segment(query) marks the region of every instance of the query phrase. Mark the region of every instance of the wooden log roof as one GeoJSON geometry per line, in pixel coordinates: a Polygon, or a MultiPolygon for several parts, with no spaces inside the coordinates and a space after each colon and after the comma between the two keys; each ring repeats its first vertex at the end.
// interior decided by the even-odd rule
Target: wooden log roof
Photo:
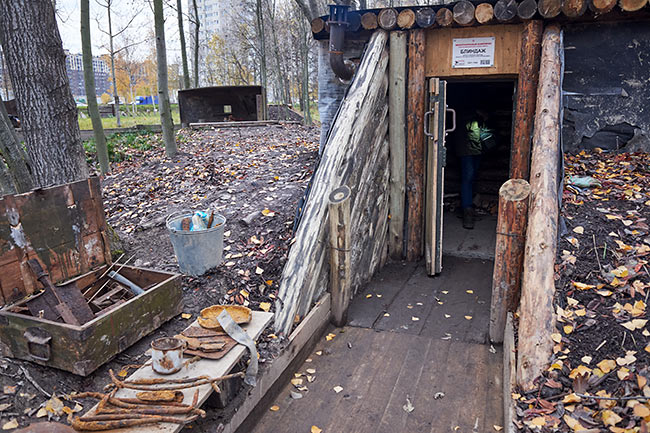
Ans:
{"type": "MultiPolygon", "coordinates": [[[[459,0],[451,3],[439,5],[422,5],[377,9],[353,10],[348,11],[348,20],[349,24],[346,34],[352,38],[365,38],[378,27],[387,30],[407,30],[421,28],[452,27],[461,27],[524,22],[533,19],[566,23],[594,22],[636,20],[650,20],[650,0],[523,0],[518,2],[514,0],[459,0]],[[477,15],[474,18],[467,16],[472,12],[477,15]]],[[[315,39],[327,39],[329,35],[328,14],[312,20],[312,32],[315,39]]]]}

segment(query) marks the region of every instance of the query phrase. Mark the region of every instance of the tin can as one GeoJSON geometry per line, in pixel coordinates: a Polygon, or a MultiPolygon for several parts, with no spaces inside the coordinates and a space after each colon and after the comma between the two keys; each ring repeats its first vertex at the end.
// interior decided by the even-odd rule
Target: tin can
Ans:
{"type": "Polygon", "coordinates": [[[175,373],[181,370],[183,366],[183,351],[185,347],[185,342],[176,338],[164,337],[152,341],[151,346],[152,369],[157,373],[166,375],[175,373]]]}

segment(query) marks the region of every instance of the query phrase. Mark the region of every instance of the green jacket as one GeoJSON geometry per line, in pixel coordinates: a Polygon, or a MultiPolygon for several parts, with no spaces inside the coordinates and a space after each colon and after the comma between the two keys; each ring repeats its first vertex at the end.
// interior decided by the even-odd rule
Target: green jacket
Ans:
{"type": "Polygon", "coordinates": [[[458,149],[458,155],[461,156],[480,155],[482,153],[481,134],[481,127],[477,120],[470,120],[465,124],[466,132],[466,136],[461,138],[458,149]]]}

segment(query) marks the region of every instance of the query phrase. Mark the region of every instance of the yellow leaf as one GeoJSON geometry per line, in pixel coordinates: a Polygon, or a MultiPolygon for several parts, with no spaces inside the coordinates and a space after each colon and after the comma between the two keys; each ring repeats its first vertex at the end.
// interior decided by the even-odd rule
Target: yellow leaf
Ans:
{"type": "Polygon", "coordinates": [[[577,316],[582,317],[586,315],[586,311],[583,307],[582,309],[575,310],[574,312],[576,315],[577,316]]]}
{"type": "Polygon", "coordinates": [[[3,430],[9,430],[17,428],[19,425],[16,419],[12,419],[12,420],[4,424],[2,427],[3,430]]]}
{"type": "Polygon", "coordinates": [[[562,338],[561,334],[557,333],[553,333],[552,332],[551,337],[554,342],[559,344],[560,343],[562,338]]]}
{"type": "Polygon", "coordinates": [[[647,382],[647,379],[643,376],[637,374],[636,376],[637,380],[638,387],[641,389],[642,389],[646,386],[647,382]]]}
{"type": "Polygon", "coordinates": [[[414,321],[419,321],[420,319],[418,317],[414,316],[412,316],[411,320],[414,321]]]}
{"type": "Polygon", "coordinates": [[[41,407],[36,414],[36,417],[39,418],[43,417],[47,415],[47,410],[43,407],[41,407]]]}
{"type": "Polygon", "coordinates": [[[603,296],[607,297],[612,295],[613,293],[612,291],[605,289],[600,289],[602,290],[597,290],[596,293],[602,296],[603,296]]]}
{"type": "Polygon", "coordinates": [[[293,378],[295,379],[291,379],[291,384],[295,386],[297,386],[302,385],[303,381],[302,379],[298,378],[293,378]]]}
{"type": "Polygon", "coordinates": [[[543,416],[539,416],[539,417],[534,418],[529,422],[534,426],[544,426],[546,423],[546,421],[544,417],[543,416]]]}
{"type": "Polygon", "coordinates": [[[261,275],[264,271],[263,269],[258,266],[257,265],[255,272],[257,275],[261,275]]]}
{"type": "Polygon", "coordinates": [[[273,280],[266,280],[265,283],[269,286],[271,286],[273,284],[273,280]]]}
{"type": "Polygon", "coordinates": [[[276,411],[277,411],[281,408],[277,405],[274,405],[270,407],[270,410],[275,412],[276,411]]]}
{"type": "Polygon", "coordinates": [[[624,266],[619,266],[619,267],[611,271],[613,275],[617,276],[615,277],[623,278],[628,276],[630,274],[629,273],[628,269],[624,266]]]}
{"type": "Polygon", "coordinates": [[[573,231],[574,232],[578,234],[583,234],[584,232],[584,228],[582,226],[578,226],[574,228],[573,231]]]}
{"type": "Polygon", "coordinates": [[[622,323],[621,325],[628,329],[628,330],[633,331],[637,329],[641,329],[645,327],[647,320],[645,319],[633,319],[633,320],[626,322],[622,323]]]}
{"type": "Polygon", "coordinates": [[[581,365],[571,371],[569,375],[569,378],[573,379],[579,375],[589,375],[592,373],[592,369],[589,368],[583,365],[581,365]]]}
{"type": "Polygon", "coordinates": [[[270,312],[269,311],[271,307],[271,303],[267,302],[261,302],[259,305],[260,309],[266,312],[270,312]]]}
{"type": "Polygon", "coordinates": [[[552,371],[556,369],[559,370],[561,370],[563,366],[563,362],[560,360],[558,360],[549,367],[548,371],[552,371]]]}
{"type": "Polygon", "coordinates": [[[336,335],[337,334],[329,333],[330,334],[326,335],[326,339],[327,341],[331,341],[336,335]]]}
{"type": "Polygon", "coordinates": [[[586,364],[589,364],[592,360],[593,358],[590,356],[583,356],[580,360],[586,364]]]}
{"type": "Polygon", "coordinates": [[[338,394],[339,393],[344,389],[342,387],[337,385],[338,386],[333,387],[334,392],[338,394]]]}
{"type": "Polygon", "coordinates": [[[570,393],[572,394],[566,395],[563,399],[563,403],[577,403],[581,401],[581,398],[577,395],[574,393],[570,393]]]}
{"type": "Polygon", "coordinates": [[[573,326],[569,325],[565,325],[563,328],[564,332],[568,335],[569,334],[573,331],[573,326]]]}
{"type": "Polygon", "coordinates": [[[372,294],[368,294],[367,293],[366,298],[370,299],[368,298],[372,298],[372,294]]]}
{"type": "Polygon", "coordinates": [[[625,380],[629,374],[630,370],[629,369],[625,367],[621,367],[617,372],[617,377],[618,375],[619,380],[625,380]]]}
{"type": "Polygon", "coordinates": [[[466,290],[466,293],[471,294],[475,293],[472,291],[474,290],[466,290]]]}
{"type": "Polygon", "coordinates": [[[494,430],[496,431],[500,431],[504,428],[501,426],[497,425],[493,425],[494,430]]]}
{"type": "Polygon", "coordinates": [[[633,411],[635,416],[639,417],[644,418],[650,415],[650,410],[646,405],[640,404],[638,404],[634,406],[633,411]]]}
{"type": "Polygon", "coordinates": [[[579,301],[573,298],[569,297],[567,297],[567,302],[569,306],[574,306],[578,305],[579,301]]]}
{"type": "Polygon", "coordinates": [[[608,373],[615,368],[616,368],[616,363],[614,360],[606,359],[604,360],[603,360],[597,364],[598,368],[604,373],[608,373]]]}
{"type": "Polygon", "coordinates": [[[266,208],[263,211],[262,209],[262,214],[265,216],[274,216],[275,213],[272,211],[266,208]]]}
{"type": "Polygon", "coordinates": [[[601,414],[602,420],[605,425],[615,426],[618,422],[622,421],[622,418],[616,414],[616,413],[610,410],[604,410],[601,414]]]}
{"type": "Polygon", "coordinates": [[[595,288],[595,286],[579,282],[572,281],[573,286],[580,290],[585,290],[595,288]]]}
{"type": "Polygon", "coordinates": [[[565,422],[572,430],[577,431],[584,430],[584,427],[574,418],[567,414],[563,415],[563,419],[565,422]]]}
{"type": "Polygon", "coordinates": [[[314,425],[312,425],[311,428],[311,433],[320,433],[323,431],[320,428],[314,425]]]}
{"type": "Polygon", "coordinates": [[[468,315],[466,315],[464,316],[466,320],[471,320],[472,318],[472,316],[468,315]]]}

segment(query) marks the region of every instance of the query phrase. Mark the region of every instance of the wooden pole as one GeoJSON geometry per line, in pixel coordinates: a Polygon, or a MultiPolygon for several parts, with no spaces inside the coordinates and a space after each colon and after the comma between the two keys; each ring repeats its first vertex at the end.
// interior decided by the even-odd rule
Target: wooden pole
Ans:
{"type": "Polygon", "coordinates": [[[378,27],[377,16],[375,13],[371,12],[365,12],[361,17],[361,25],[364,29],[369,30],[374,30],[378,27]]]}
{"type": "Polygon", "coordinates": [[[576,18],[582,16],[586,11],[588,7],[588,0],[564,0],[562,4],[562,11],[565,16],[569,18],[576,18]]]}
{"type": "Polygon", "coordinates": [[[619,5],[622,10],[626,12],[632,12],[640,10],[648,4],[648,0],[620,0],[619,5]]]}
{"type": "Polygon", "coordinates": [[[560,133],[561,71],[561,29],[559,24],[550,24],[544,31],[531,164],[531,194],[524,260],[524,268],[522,281],[519,325],[517,375],[518,383],[526,392],[535,388],[534,381],[546,369],[553,345],[551,334],[555,332],[555,321],[553,299],[555,290],[554,277],[554,268],[557,245],[558,193],[558,167],[560,155],[559,138],[560,133]]]}
{"type": "Polygon", "coordinates": [[[399,14],[397,18],[397,26],[402,29],[408,29],[412,28],[415,24],[416,19],[414,10],[409,9],[403,9],[399,14]]]}
{"type": "Polygon", "coordinates": [[[616,0],[589,0],[589,7],[594,13],[599,14],[604,14],[609,12],[616,6],[617,2],[616,0]]]}
{"type": "Polygon", "coordinates": [[[522,179],[510,179],[502,185],[499,191],[499,200],[493,277],[489,332],[491,342],[501,343],[503,339],[507,311],[515,311],[519,297],[525,242],[528,202],[530,191],[530,186],[528,182],[522,179]]]}
{"type": "Polygon", "coordinates": [[[524,20],[528,20],[534,17],[537,12],[537,0],[525,0],[518,4],[517,13],[518,17],[524,20]]]}
{"type": "Polygon", "coordinates": [[[424,188],[424,131],[423,127],[425,108],[425,34],[423,30],[411,30],[409,34],[408,42],[407,121],[407,157],[406,188],[408,212],[407,221],[407,260],[412,261],[418,260],[422,255],[423,248],[424,188]]]}
{"type": "Polygon", "coordinates": [[[436,12],[431,8],[425,7],[417,10],[416,13],[416,22],[419,27],[423,28],[427,28],[432,27],[435,23],[436,16],[436,12]]]}
{"type": "Polygon", "coordinates": [[[515,0],[498,0],[494,7],[494,15],[496,19],[500,22],[508,22],[513,20],[517,15],[517,4],[515,0]]]}
{"type": "Polygon", "coordinates": [[[528,179],[530,163],[529,162],[535,112],[540,63],[541,43],[543,28],[543,23],[540,19],[526,22],[522,33],[519,70],[515,105],[513,134],[511,152],[510,178],[528,179]]]}
{"type": "Polygon", "coordinates": [[[395,9],[391,8],[383,9],[379,12],[377,19],[379,25],[382,29],[389,30],[394,29],[397,25],[397,21],[398,13],[395,9]]]}
{"type": "Polygon", "coordinates": [[[318,18],[314,18],[311,22],[311,29],[314,34],[315,34],[319,33],[325,29],[325,22],[322,18],[316,17],[318,18]]]}
{"type": "Polygon", "coordinates": [[[330,279],[332,322],[335,326],[341,327],[347,323],[347,312],[351,296],[350,287],[350,249],[351,245],[350,236],[350,189],[344,185],[334,190],[329,196],[329,230],[330,252],[330,279]]]}
{"type": "Polygon", "coordinates": [[[389,234],[389,253],[391,258],[399,260],[403,257],[404,223],[405,194],[406,148],[406,45],[407,38],[405,32],[390,32],[389,83],[389,108],[388,112],[389,122],[390,170],[389,201],[390,205],[389,234]]]}
{"type": "Polygon", "coordinates": [[[458,24],[462,26],[468,26],[473,24],[475,19],[475,6],[470,2],[466,0],[460,0],[454,4],[453,11],[453,15],[454,21],[458,24]]]}
{"type": "Polygon", "coordinates": [[[556,17],[560,14],[562,5],[562,0],[538,0],[538,10],[541,16],[545,18],[552,18],[556,17]]]}
{"type": "Polygon", "coordinates": [[[480,24],[486,24],[490,22],[494,19],[494,10],[492,5],[488,3],[482,3],[476,6],[475,13],[475,17],[476,21],[480,24]]]}
{"type": "Polygon", "coordinates": [[[441,8],[437,11],[436,16],[436,22],[442,27],[450,27],[453,22],[453,13],[447,8],[441,8]]]}

